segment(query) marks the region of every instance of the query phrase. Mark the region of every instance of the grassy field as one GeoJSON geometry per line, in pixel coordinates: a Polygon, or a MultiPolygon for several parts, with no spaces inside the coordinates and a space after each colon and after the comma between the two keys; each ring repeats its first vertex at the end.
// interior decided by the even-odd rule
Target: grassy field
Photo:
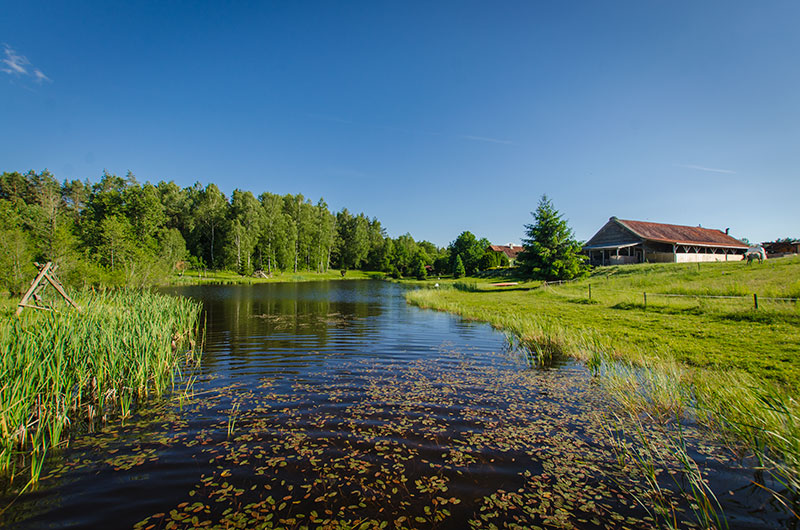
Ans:
{"type": "Polygon", "coordinates": [[[598,344],[615,357],[639,357],[675,360],[689,365],[724,370],[740,370],[795,390],[800,389],[800,304],[785,298],[800,298],[800,258],[785,258],[749,266],[739,263],[671,264],[605,267],[596,269],[590,277],[560,285],[549,285],[517,279],[518,285],[493,288],[496,279],[482,278],[428,280],[427,285],[439,282],[443,289],[409,292],[409,301],[419,306],[445,310],[509,327],[525,339],[525,325],[536,323],[536,328],[563,329],[573,338],[564,337],[571,355],[585,359],[598,344]],[[757,294],[759,309],[755,311],[753,294],[757,294]]]}
{"type": "Polygon", "coordinates": [[[56,312],[26,310],[18,317],[13,315],[17,300],[4,299],[0,307],[0,349],[3,353],[0,363],[0,473],[13,481],[14,475],[29,470],[32,483],[36,481],[47,451],[62,444],[68,429],[103,421],[110,415],[127,416],[138,399],[162,393],[174,383],[176,372],[192,352],[198,337],[200,305],[194,301],[143,291],[120,291],[94,294],[86,292],[77,296],[76,301],[82,308],[81,313],[62,304],[56,312]]]}
{"type": "Polygon", "coordinates": [[[439,282],[439,288],[422,288],[408,292],[407,301],[418,306],[451,312],[467,318],[485,321],[512,334],[529,349],[532,364],[543,364],[553,356],[568,356],[583,360],[609,392],[609,396],[636,422],[643,414],[653,418],[681,418],[702,422],[733,445],[751,450],[768,472],[786,488],[775,496],[798,514],[797,494],[800,489],[800,408],[795,397],[800,389],[800,307],[796,298],[800,297],[800,257],[769,260],[762,264],[726,263],[634,265],[597,268],[587,279],[552,286],[511,277],[428,280],[427,287],[439,282]],[[514,282],[518,285],[492,286],[500,282],[514,282]],[[752,295],[758,296],[758,310],[752,295]]]}
{"type": "Polygon", "coordinates": [[[265,283],[325,281],[332,280],[350,280],[383,278],[383,273],[368,272],[356,270],[348,271],[344,277],[339,270],[329,270],[328,272],[322,273],[303,271],[297,273],[287,272],[275,272],[268,278],[258,278],[251,276],[244,276],[232,271],[188,271],[181,276],[175,275],[170,278],[170,285],[209,284],[246,284],[265,283]]]}

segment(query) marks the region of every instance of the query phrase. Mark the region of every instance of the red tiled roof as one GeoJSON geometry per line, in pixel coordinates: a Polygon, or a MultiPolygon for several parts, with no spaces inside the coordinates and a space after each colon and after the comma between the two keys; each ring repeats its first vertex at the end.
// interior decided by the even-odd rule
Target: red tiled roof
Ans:
{"type": "Polygon", "coordinates": [[[495,252],[504,252],[509,259],[516,259],[517,255],[524,249],[521,245],[506,246],[508,245],[490,245],[490,249],[495,252]]]}
{"type": "Polygon", "coordinates": [[[630,230],[644,239],[661,242],[681,244],[692,244],[710,246],[719,246],[741,248],[748,248],[748,245],[719,230],[706,228],[638,221],[617,219],[617,221],[630,230]]]}

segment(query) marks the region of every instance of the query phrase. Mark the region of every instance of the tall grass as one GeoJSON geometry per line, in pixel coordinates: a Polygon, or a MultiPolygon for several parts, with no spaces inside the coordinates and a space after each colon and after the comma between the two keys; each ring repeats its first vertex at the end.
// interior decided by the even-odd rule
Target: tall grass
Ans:
{"type": "Polygon", "coordinates": [[[66,430],[81,425],[89,429],[117,413],[124,419],[137,401],[147,396],[160,394],[171,386],[184,361],[194,359],[201,306],[195,301],[143,291],[121,291],[98,294],[84,293],[78,300],[84,311],[36,312],[27,310],[19,317],[5,317],[0,320],[0,473],[12,480],[21,472],[29,471],[33,482],[37,480],[45,452],[65,443],[66,430]]]}

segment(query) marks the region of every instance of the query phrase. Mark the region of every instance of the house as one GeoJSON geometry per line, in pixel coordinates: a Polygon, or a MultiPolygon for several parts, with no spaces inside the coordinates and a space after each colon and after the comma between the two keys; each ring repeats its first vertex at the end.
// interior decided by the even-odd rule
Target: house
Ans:
{"type": "Polygon", "coordinates": [[[583,252],[589,256],[591,265],[605,265],[650,262],[676,262],[735,261],[742,260],[748,245],[728,235],[728,230],[722,231],[714,229],[619,219],[612,217],[583,247],[583,252]]]}
{"type": "Polygon", "coordinates": [[[514,266],[516,259],[518,255],[524,248],[520,245],[515,245],[511,243],[506,244],[508,245],[490,245],[487,250],[490,251],[505,254],[509,261],[510,266],[514,266]]]}
{"type": "Polygon", "coordinates": [[[762,246],[766,251],[768,258],[781,257],[791,255],[800,254],[800,240],[794,240],[787,239],[773,242],[766,242],[762,243],[762,246]]]}

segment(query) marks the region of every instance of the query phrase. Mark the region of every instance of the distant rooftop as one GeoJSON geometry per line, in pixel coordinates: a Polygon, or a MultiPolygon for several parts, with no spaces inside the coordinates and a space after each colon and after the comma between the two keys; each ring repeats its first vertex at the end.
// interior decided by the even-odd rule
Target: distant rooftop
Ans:
{"type": "Polygon", "coordinates": [[[613,216],[610,220],[618,222],[643,239],[667,243],[680,244],[694,244],[714,246],[736,247],[747,248],[748,245],[717,229],[658,223],[618,219],[613,216]]]}
{"type": "Polygon", "coordinates": [[[517,245],[510,243],[506,245],[490,245],[490,249],[495,252],[503,252],[510,259],[516,259],[518,254],[522,251],[523,247],[521,245],[517,245]]]}

